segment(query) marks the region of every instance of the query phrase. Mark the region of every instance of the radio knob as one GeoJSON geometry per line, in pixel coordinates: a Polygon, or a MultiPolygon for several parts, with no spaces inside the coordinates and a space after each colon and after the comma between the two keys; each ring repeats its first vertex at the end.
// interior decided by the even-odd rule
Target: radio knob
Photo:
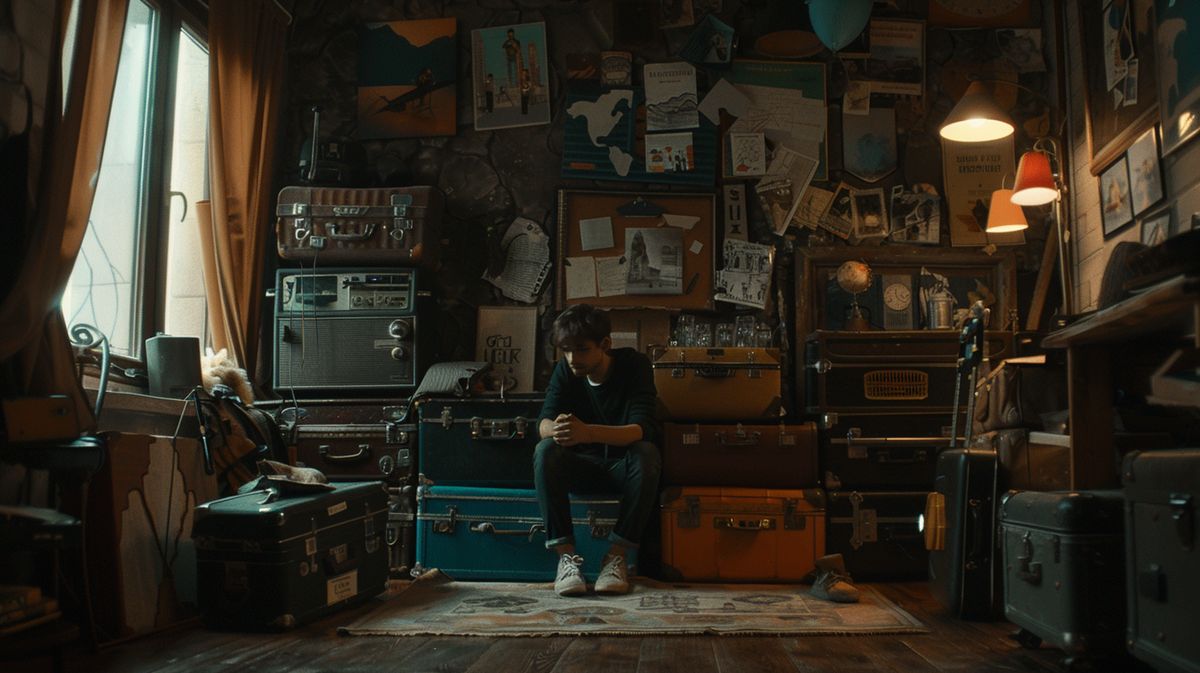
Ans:
{"type": "Polygon", "coordinates": [[[391,349],[390,354],[393,359],[399,361],[405,361],[408,357],[408,349],[403,346],[396,346],[391,349]]]}
{"type": "Polygon", "coordinates": [[[407,321],[398,319],[391,322],[388,329],[390,335],[397,339],[405,339],[411,334],[411,327],[407,321]]]}

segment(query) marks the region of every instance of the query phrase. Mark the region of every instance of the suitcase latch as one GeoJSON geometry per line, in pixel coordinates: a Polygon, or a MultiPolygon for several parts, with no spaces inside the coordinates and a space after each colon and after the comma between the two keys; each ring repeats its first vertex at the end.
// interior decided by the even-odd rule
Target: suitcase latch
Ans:
{"type": "Polygon", "coordinates": [[[441,520],[433,521],[431,528],[434,533],[445,534],[453,534],[457,520],[457,506],[448,507],[447,520],[441,520]]]}
{"type": "Polygon", "coordinates": [[[402,430],[397,424],[391,423],[387,423],[385,427],[385,444],[397,444],[408,445],[410,441],[408,430],[402,430]]]}
{"type": "Polygon", "coordinates": [[[1022,538],[1022,552],[1017,557],[1018,566],[1017,571],[1018,578],[1032,585],[1036,585],[1040,584],[1042,577],[1042,564],[1037,562],[1032,562],[1033,556],[1033,544],[1031,538],[1030,533],[1026,532],[1022,538]]]}
{"type": "Polygon", "coordinates": [[[852,509],[852,534],[850,540],[852,548],[856,550],[862,547],[865,543],[878,541],[877,509],[863,509],[861,505],[863,499],[860,493],[852,492],[849,497],[852,509]]]}
{"type": "Polygon", "coordinates": [[[588,510],[588,523],[591,537],[595,539],[606,539],[612,530],[612,525],[599,524],[598,520],[598,514],[593,510],[588,510]]]}
{"type": "Polygon", "coordinates": [[[698,528],[700,525],[700,507],[699,498],[695,496],[686,496],[684,500],[685,504],[684,509],[677,513],[677,524],[679,528],[698,528]]]}
{"type": "Polygon", "coordinates": [[[1191,495],[1182,493],[1171,493],[1168,500],[1171,511],[1171,516],[1175,523],[1177,536],[1182,547],[1186,550],[1191,550],[1194,542],[1194,512],[1191,495]]]}
{"type": "Polygon", "coordinates": [[[862,433],[861,428],[852,427],[848,429],[846,436],[847,446],[847,459],[854,459],[865,460],[869,458],[869,452],[867,446],[859,444],[855,445],[855,440],[862,437],[862,433]]]}
{"type": "Polygon", "coordinates": [[[412,219],[408,217],[408,211],[412,204],[412,196],[407,194],[393,194],[391,197],[391,206],[394,230],[391,233],[392,237],[398,240],[402,240],[404,236],[404,230],[413,228],[413,223],[412,219]]]}
{"type": "Polygon", "coordinates": [[[784,515],[783,517],[785,530],[804,530],[807,526],[806,518],[800,512],[798,506],[798,500],[794,499],[785,499],[784,504],[784,515]]]}
{"type": "Polygon", "coordinates": [[[454,421],[450,406],[445,406],[442,410],[440,417],[441,424],[445,430],[450,430],[454,421]]]}
{"type": "Polygon", "coordinates": [[[475,440],[493,440],[524,439],[526,432],[527,420],[522,417],[511,419],[484,419],[480,417],[474,417],[469,421],[471,438],[475,440]]]}

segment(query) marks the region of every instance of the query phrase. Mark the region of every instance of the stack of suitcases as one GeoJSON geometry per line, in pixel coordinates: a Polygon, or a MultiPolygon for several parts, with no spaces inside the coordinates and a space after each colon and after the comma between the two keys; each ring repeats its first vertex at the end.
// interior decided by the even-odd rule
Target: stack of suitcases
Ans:
{"type": "MultiPolygon", "coordinates": [[[[948,447],[955,406],[954,395],[959,344],[957,331],[889,331],[882,333],[819,330],[808,336],[804,381],[807,413],[822,420],[820,463],[829,498],[829,523],[826,542],[827,552],[843,554],[848,570],[855,579],[921,579],[928,573],[928,557],[921,522],[929,492],[933,492],[938,455],[948,447]]],[[[1004,357],[1011,349],[1011,334],[987,333],[987,348],[992,358],[1004,357]]],[[[962,429],[966,414],[962,414],[958,427],[962,429]]]]}
{"type": "Polygon", "coordinates": [[[786,423],[780,420],[780,377],[779,350],[764,348],[672,347],[656,354],[653,365],[655,382],[665,418],[661,506],[661,574],[665,579],[679,581],[763,582],[798,581],[814,569],[815,559],[825,554],[825,500],[817,472],[817,433],[814,423],[786,423]]]}
{"type": "MultiPolygon", "coordinates": [[[[458,580],[553,581],[557,563],[545,546],[545,530],[533,483],[533,453],[538,441],[539,414],[544,400],[539,394],[418,399],[420,485],[417,489],[416,574],[435,568],[458,580]]],[[[595,576],[608,545],[607,537],[616,521],[619,504],[617,495],[571,494],[572,512],[577,551],[585,560],[584,571],[595,576]]],[[[630,564],[636,564],[636,554],[630,556],[630,564]]]]}

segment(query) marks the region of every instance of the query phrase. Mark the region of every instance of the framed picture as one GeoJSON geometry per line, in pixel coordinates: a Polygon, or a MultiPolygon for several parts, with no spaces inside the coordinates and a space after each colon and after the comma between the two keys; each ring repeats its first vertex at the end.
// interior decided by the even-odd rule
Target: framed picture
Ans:
{"type": "Polygon", "coordinates": [[[1162,128],[1163,156],[1168,155],[1200,133],[1200,71],[1200,60],[1196,56],[1196,35],[1200,27],[1200,3],[1169,0],[1155,0],[1154,7],[1156,20],[1154,53],[1158,63],[1158,98],[1162,128]]]}
{"type": "Polygon", "coordinates": [[[359,32],[359,49],[357,103],[358,121],[357,135],[359,139],[435,136],[453,136],[456,132],[457,27],[455,18],[368,23],[359,32]]]}
{"type": "Polygon", "coordinates": [[[1152,127],[1136,140],[1130,147],[1126,154],[1129,176],[1132,210],[1134,216],[1139,215],[1162,199],[1164,195],[1162,174],[1159,159],[1156,128],[1152,127]]]}
{"type": "Polygon", "coordinates": [[[1122,155],[1121,159],[1108,168],[1101,174],[1100,183],[1100,199],[1103,222],[1103,234],[1106,239],[1131,222],[1133,218],[1130,195],[1129,176],[1126,159],[1122,155]]]}
{"type": "Polygon", "coordinates": [[[531,392],[533,388],[535,351],[537,334],[537,306],[479,306],[478,313],[476,343],[476,359],[492,363],[492,369],[484,378],[484,384],[489,391],[522,392],[531,392]]]}
{"type": "Polygon", "coordinates": [[[475,29],[471,33],[473,79],[472,83],[475,127],[478,131],[546,124],[550,123],[550,99],[545,22],[538,22],[475,29]]]}
{"type": "Polygon", "coordinates": [[[1098,175],[1124,152],[1141,134],[1158,120],[1157,79],[1154,27],[1154,0],[1112,0],[1108,2],[1079,3],[1077,23],[1082,33],[1083,56],[1082,61],[1085,80],[1087,126],[1091,155],[1089,167],[1093,175],[1098,175]]]}
{"type": "Polygon", "coordinates": [[[1142,243],[1148,246],[1153,246],[1166,240],[1170,234],[1170,211],[1166,211],[1144,219],[1141,224],[1140,239],[1142,243]]]}

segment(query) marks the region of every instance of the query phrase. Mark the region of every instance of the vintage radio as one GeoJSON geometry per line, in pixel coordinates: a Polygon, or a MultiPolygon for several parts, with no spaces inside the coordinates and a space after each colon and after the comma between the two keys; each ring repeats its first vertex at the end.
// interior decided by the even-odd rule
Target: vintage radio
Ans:
{"type": "Polygon", "coordinates": [[[365,391],[380,390],[411,392],[419,382],[431,351],[430,334],[419,329],[420,318],[418,305],[431,295],[418,289],[418,273],[412,269],[395,269],[374,271],[352,270],[308,270],[282,269],[277,273],[273,384],[276,389],[365,391]]]}

